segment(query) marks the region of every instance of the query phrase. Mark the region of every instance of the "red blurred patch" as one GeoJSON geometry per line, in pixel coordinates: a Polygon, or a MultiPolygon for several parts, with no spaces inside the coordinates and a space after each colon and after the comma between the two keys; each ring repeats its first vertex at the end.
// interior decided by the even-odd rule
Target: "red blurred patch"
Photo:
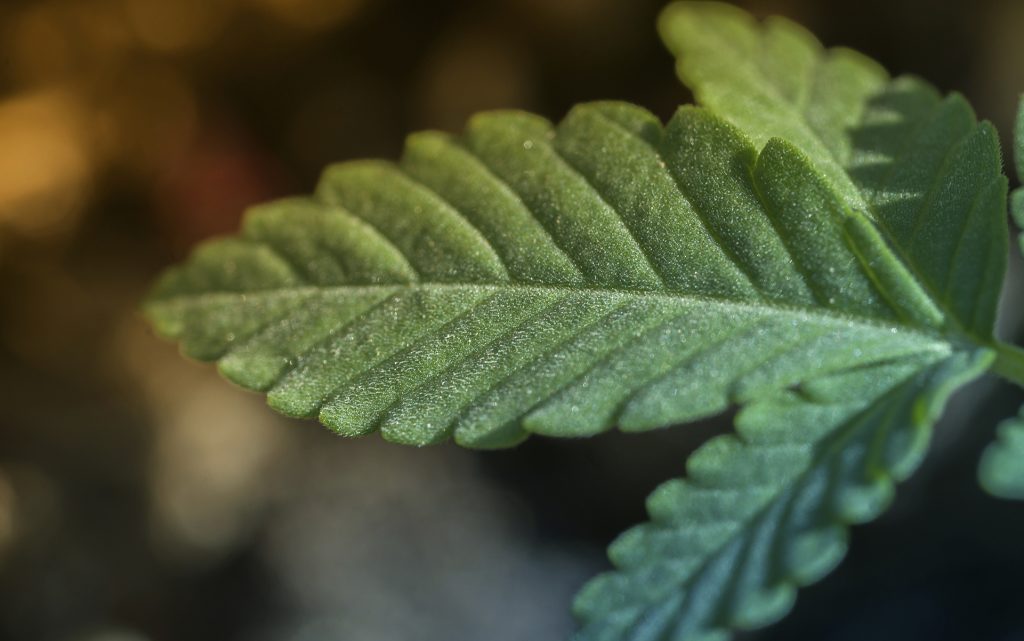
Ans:
{"type": "Polygon", "coordinates": [[[195,142],[166,167],[165,177],[156,185],[156,196],[162,224],[168,236],[167,241],[177,250],[183,250],[199,240],[236,231],[245,209],[252,205],[279,197],[289,192],[289,182],[285,172],[272,156],[261,149],[242,133],[229,127],[210,128],[206,126],[196,137],[195,142]]]}

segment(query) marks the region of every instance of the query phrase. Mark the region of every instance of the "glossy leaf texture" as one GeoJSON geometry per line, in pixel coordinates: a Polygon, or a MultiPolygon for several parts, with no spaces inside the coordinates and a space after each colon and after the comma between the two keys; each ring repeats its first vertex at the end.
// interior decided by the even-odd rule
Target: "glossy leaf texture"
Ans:
{"type": "Polygon", "coordinates": [[[314,416],[342,434],[356,435],[378,430],[391,441],[421,445],[450,438],[470,447],[513,445],[531,432],[557,436],[587,436],[618,425],[627,430],[649,429],[702,417],[823,375],[896,359],[945,358],[958,349],[945,317],[865,217],[849,209],[793,145],[773,138],[759,152],[742,133],[705,110],[684,106],[664,129],[648,112],[625,104],[599,103],[576,108],[556,129],[537,116],[512,112],[481,114],[458,140],[435,132],[412,136],[401,163],[352,162],[327,169],[314,197],[273,203],[250,212],[240,236],[203,245],[184,265],[168,271],[145,306],[160,332],[181,340],[186,354],[217,361],[223,374],[244,387],[266,391],[271,405],[290,416],[314,416]]]}
{"type": "Polygon", "coordinates": [[[988,446],[983,454],[979,468],[979,479],[985,490],[994,495],[1004,498],[1024,500],[1024,436],[1024,407],[1020,414],[1001,423],[998,429],[997,440],[988,446]]]}
{"type": "Polygon", "coordinates": [[[760,23],[736,7],[719,3],[681,2],[667,6],[658,23],[662,37],[677,59],[679,76],[693,91],[698,101],[739,128],[758,145],[773,137],[783,137],[802,150],[849,207],[871,218],[894,250],[958,329],[982,341],[991,340],[999,293],[1007,262],[1006,179],[1002,174],[998,135],[990,123],[978,123],[968,103],[958,93],[943,97],[923,81],[908,76],[891,80],[880,66],[857,52],[841,48],[826,50],[809,32],[784,18],[771,18],[760,23]]]}

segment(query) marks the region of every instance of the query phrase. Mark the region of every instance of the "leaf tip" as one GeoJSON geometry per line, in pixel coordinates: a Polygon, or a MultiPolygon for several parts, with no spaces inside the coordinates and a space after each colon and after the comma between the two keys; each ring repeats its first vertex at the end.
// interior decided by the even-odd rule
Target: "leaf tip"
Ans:
{"type": "Polygon", "coordinates": [[[752,28],[755,22],[752,16],[746,11],[732,4],[707,0],[681,0],[671,3],[662,9],[657,19],[657,29],[663,41],[670,50],[676,52],[681,39],[685,37],[692,22],[707,20],[721,20],[738,21],[752,28]]]}

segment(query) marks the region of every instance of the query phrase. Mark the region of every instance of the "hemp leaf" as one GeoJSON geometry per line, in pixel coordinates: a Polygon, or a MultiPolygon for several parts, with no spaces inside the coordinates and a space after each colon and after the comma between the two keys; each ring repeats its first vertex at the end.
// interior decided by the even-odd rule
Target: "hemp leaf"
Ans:
{"type": "Polygon", "coordinates": [[[961,349],[948,335],[948,320],[863,215],[849,209],[796,148],[775,138],[758,151],[746,137],[710,112],[685,106],[664,129],[649,113],[627,104],[603,103],[578,107],[555,129],[538,117],[513,112],[476,116],[461,140],[434,133],[414,135],[399,166],[376,162],[346,163],[327,169],[314,198],[269,204],[252,211],[240,236],[203,246],[184,266],[169,271],[146,306],[160,331],[182,340],[188,354],[219,361],[222,373],[242,386],[265,391],[272,406],[292,416],[314,416],[345,435],[380,431],[388,440],[421,445],[454,437],[463,446],[490,447],[514,444],[530,432],[556,436],[587,436],[614,426],[640,431],[693,419],[836,372],[904,359],[933,363],[961,349]]]}
{"type": "Polygon", "coordinates": [[[996,135],[957,95],[944,98],[919,79],[892,79],[874,63],[848,50],[828,50],[788,20],[761,23],[728,5],[683,2],[666,8],[659,27],[702,107],[684,106],[665,125],[638,106],[609,102],[578,105],[558,124],[518,111],[476,115],[459,137],[430,131],[410,136],[400,162],[358,161],[328,167],[314,195],[255,207],[237,236],[206,243],[160,279],[144,306],[156,329],[245,388],[266,392],[271,407],[294,417],[313,417],[349,437],[378,431],[390,441],[422,446],[451,438],[468,448],[506,447],[531,435],[586,437],[614,427],[637,432],[692,421],[737,406],[736,434],[710,440],[687,461],[687,479],[666,482],[649,499],[650,522],[626,531],[609,550],[615,569],[589,582],[576,600],[580,640],[726,640],[730,630],[766,625],[788,612],[797,589],[830,571],[845,553],[847,525],[872,519],[889,504],[895,483],[911,475],[925,453],[933,424],[951,392],[990,368],[1018,382],[1024,380],[1022,352],[993,339],[992,329],[1007,258],[1006,191],[996,135]]]}

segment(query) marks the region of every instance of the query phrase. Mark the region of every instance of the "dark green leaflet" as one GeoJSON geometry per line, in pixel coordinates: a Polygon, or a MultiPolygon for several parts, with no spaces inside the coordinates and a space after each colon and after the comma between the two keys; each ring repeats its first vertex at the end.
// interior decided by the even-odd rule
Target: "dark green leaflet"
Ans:
{"type": "Polygon", "coordinates": [[[251,212],[241,236],[202,247],[187,264],[169,272],[151,297],[147,310],[162,332],[181,339],[187,353],[219,362],[224,374],[245,387],[266,391],[272,406],[294,416],[315,416],[345,435],[381,430],[386,438],[420,445],[451,437],[468,446],[491,447],[514,443],[530,431],[554,435],[586,435],[609,428],[648,429],[702,416],[816,376],[884,360],[951,353],[940,311],[916,284],[865,218],[847,209],[792,146],[774,139],[759,154],[739,132],[705,111],[684,107],[664,130],[650,114],[629,105],[601,103],[578,107],[555,129],[534,115],[503,113],[477,116],[461,141],[430,133],[414,136],[399,167],[379,162],[342,164],[327,170],[315,197],[266,205],[251,212]]]}
{"type": "MultiPolygon", "coordinates": [[[[609,550],[617,570],[591,581],[577,599],[576,612],[584,624],[579,640],[711,640],[731,638],[730,630],[762,626],[786,614],[798,588],[826,574],[845,552],[845,524],[871,519],[887,505],[893,482],[906,478],[924,453],[931,425],[949,393],[993,363],[993,352],[983,348],[972,356],[964,353],[923,368],[903,361],[818,378],[774,398],[756,399],[739,412],[736,436],[710,442],[687,462],[688,479],[668,482],[648,500],[652,521],[627,532],[609,550]],[[811,392],[819,384],[830,392],[811,392]]],[[[762,145],[778,135],[797,145],[841,201],[871,220],[906,270],[880,281],[882,290],[910,274],[944,315],[944,328],[961,344],[993,344],[992,329],[1006,259],[1005,192],[996,138],[989,124],[977,125],[967,103],[957,95],[944,99],[924,83],[910,78],[891,81],[877,64],[847,49],[824,50],[812,36],[786,20],[772,18],[761,25],[734,7],[710,3],[676,3],[663,13],[660,25],[664,39],[679,58],[679,74],[700,101],[762,145]]],[[[1020,456],[1001,450],[988,458],[1000,461],[1001,478],[1018,473],[1020,456]]],[[[1004,445],[1020,441],[1006,428],[1004,445]]],[[[1003,344],[999,359],[1014,350],[1003,344]]]]}
{"type": "Polygon", "coordinates": [[[890,81],[884,70],[868,58],[844,48],[825,50],[812,35],[785,19],[772,18],[761,24],[734,6],[715,3],[681,2],[668,6],[658,23],[664,40],[678,58],[679,77],[693,90],[698,102],[734,124],[759,145],[774,136],[785,138],[804,152],[848,206],[872,218],[910,270],[946,314],[950,326],[983,342],[991,341],[997,303],[1006,266],[1006,178],[1002,175],[998,136],[990,123],[977,123],[969,104],[958,94],[943,98],[925,82],[909,77],[890,81]]]}
{"type": "Polygon", "coordinates": [[[804,386],[751,402],[737,416],[737,435],[714,438],[697,451],[687,462],[688,479],[665,482],[647,499],[651,521],[625,532],[608,550],[619,571],[596,577],[577,598],[576,612],[587,624],[577,637],[578,641],[632,639],[729,639],[728,630],[758,627],[773,622],[790,610],[797,587],[820,579],[842,559],[848,542],[845,524],[873,520],[891,501],[895,483],[912,474],[926,451],[932,425],[950,392],[987,368],[992,354],[981,352],[932,362],[902,362],[872,366],[820,378],[804,386]]]}

